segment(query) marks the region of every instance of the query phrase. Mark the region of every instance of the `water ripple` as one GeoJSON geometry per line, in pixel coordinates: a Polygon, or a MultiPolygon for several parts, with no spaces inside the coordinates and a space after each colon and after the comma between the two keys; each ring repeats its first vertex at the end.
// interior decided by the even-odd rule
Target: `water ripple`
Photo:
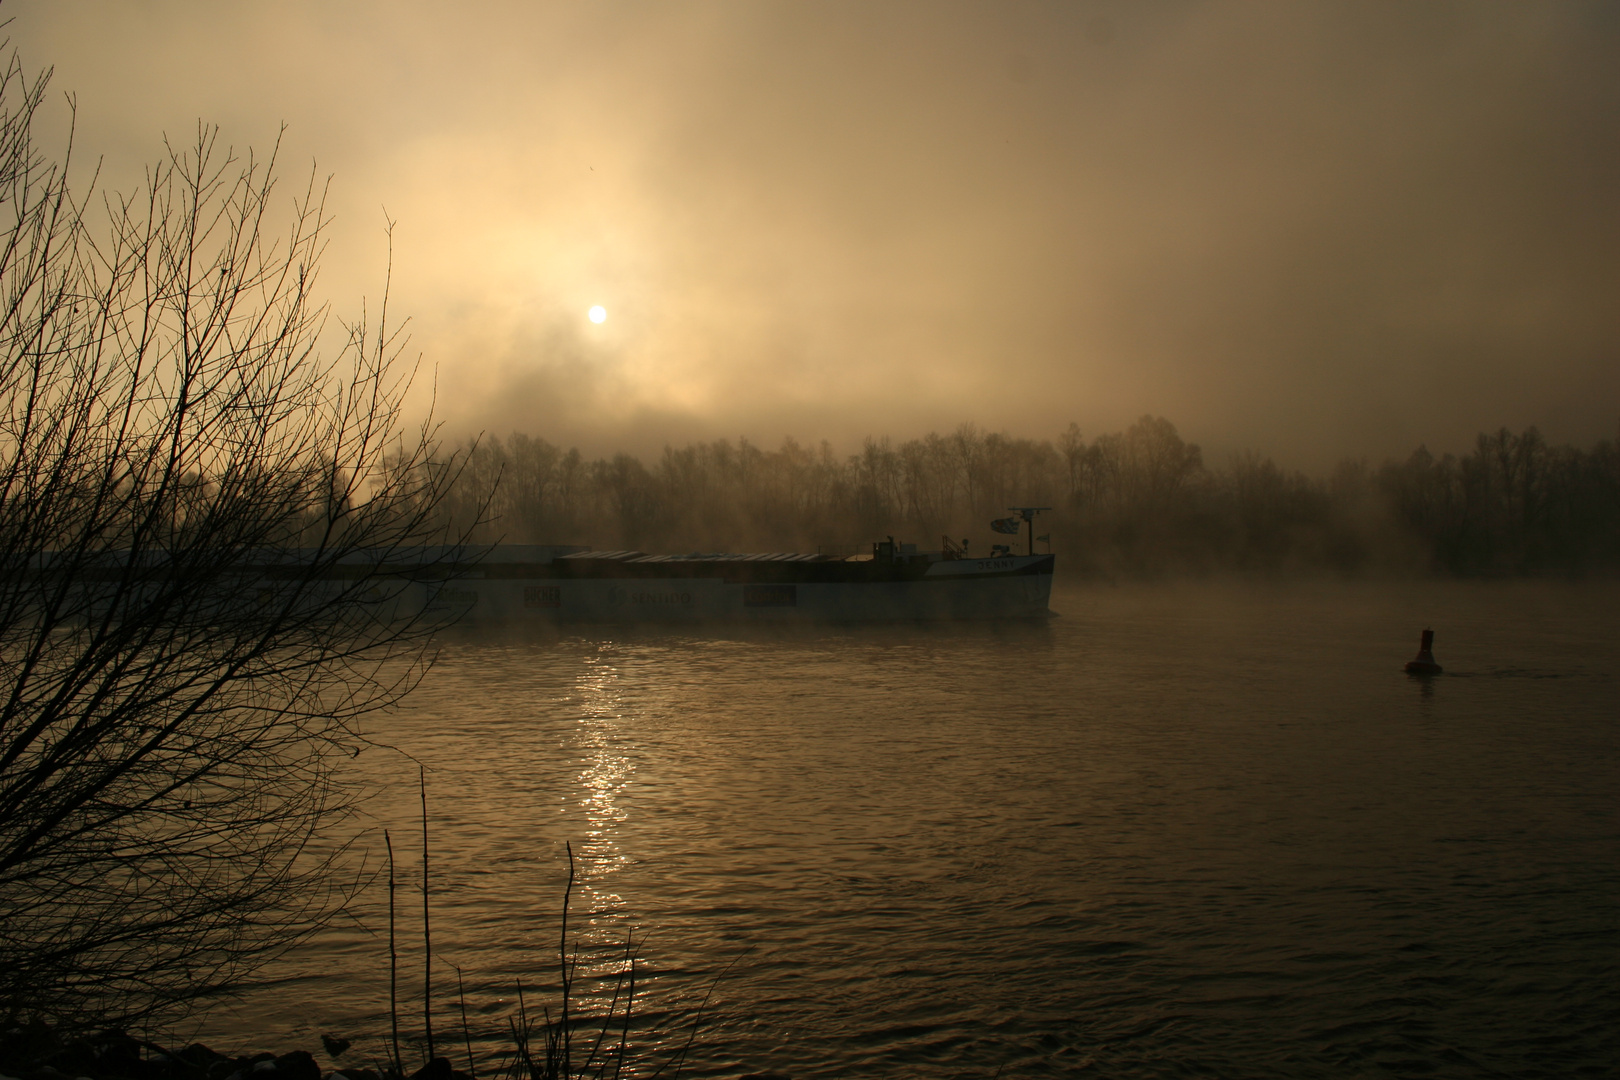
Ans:
{"type": "MultiPolygon", "coordinates": [[[[577,856],[576,917],[588,986],[607,987],[627,931],[643,936],[646,1045],[676,1047],[682,1024],[725,966],[687,1071],[703,1077],[773,1069],[798,1077],[1598,1075],[1620,1058],[1620,801],[1613,587],[1352,586],[1072,589],[1054,601],[1066,617],[1044,626],[801,629],[760,635],[638,632],[448,642],[441,668],[380,734],[427,764],[434,820],[434,939],[442,995],[462,968],[478,1048],[493,1055],[520,977],[533,995],[554,987],[565,840],[577,856]],[[1414,684],[1400,673],[1415,627],[1438,623],[1440,659],[1464,675],[1414,684]]],[[[210,1022],[242,1038],[310,1041],[322,1029],[375,1039],[387,1028],[381,898],[373,894],[298,962],[286,985],[210,1022]]],[[[415,827],[414,775],[383,755],[367,755],[375,821],[407,837],[415,827]]],[[[453,1024],[454,996],[439,998],[440,1026],[453,1024]]]]}

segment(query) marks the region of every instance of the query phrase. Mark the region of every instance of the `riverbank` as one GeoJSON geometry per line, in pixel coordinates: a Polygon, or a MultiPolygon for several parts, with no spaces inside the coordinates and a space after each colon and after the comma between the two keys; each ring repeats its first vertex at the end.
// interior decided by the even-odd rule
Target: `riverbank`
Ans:
{"type": "MultiPolygon", "coordinates": [[[[330,1040],[321,1058],[302,1049],[278,1055],[270,1052],[233,1056],[219,1053],[197,1042],[176,1051],[119,1031],[105,1031],[64,1040],[43,1024],[10,1026],[0,1037],[0,1080],[477,1080],[474,1076],[453,1068],[447,1058],[437,1057],[411,1073],[374,1063],[375,1067],[337,1061],[350,1051],[345,1040],[330,1040]]],[[[739,1080],[793,1080],[790,1076],[773,1072],[744,1074],[739,1080]]],[[[512,1069],[515,1076],[527,1070],[512,1069]]]]}
{"type": "MultiPolygon", "coordinates": [[[[308,1051],[230,1056],[215,1051],[203,1043],[193,1043],[178,1051],[117,1031],[105,1031],[64,1040],[43,1024],[13,1026],[0,1037],[0,1075],[10,1080],[402,1080],[402,1072],[376,1063],[371,1068],[358,1063],[338,1063],[348,1045],[334,1040],[339,1051],[323,1053],[326,1063],[308,1051]]],[[[452,1068],[446,1058],[436,1058],[414,1072],[403,1073],[403,1080],[475,1080],[471,1075],[452,1068]]]]}

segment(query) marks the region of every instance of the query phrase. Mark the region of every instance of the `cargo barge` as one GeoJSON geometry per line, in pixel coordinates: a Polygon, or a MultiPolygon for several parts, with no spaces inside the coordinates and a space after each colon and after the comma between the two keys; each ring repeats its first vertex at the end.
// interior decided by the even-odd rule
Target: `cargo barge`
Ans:
{"type": "MultiPolygon", "coordinates": [[[[887,539],[856,555],[699,553],[654,555],[638,551],[602,551],[576,545],[482,545],[403,547],[338,552],[314,548],[267,549],[211,560],[182,572],[195,583],[190,604],[198,612],[214,606],[225,622],[246,603],[277,618],[350,621],[423,619],[438,625],[570,622],[840,621],[1038,618],[1048,616],[1055,556],[1035,553],[1031,511],[991,523],[998,532],[1017,534],[1029,522],[1031,535],[1024,555],[1001,543],[979,558],[945,537],[938,552],[887,539]]],[[[41,602],[59,603],[56,568],[76,581],[68,596],[83,618],[116,618],[119,610],[144,603],[144,593],[172,588],[173,570],[163,552],[144,553],[139,571],[131,571],[129,553],[113,551],[69,569],[48,557],[35,569],[45,587],[41,602]]]]}
{"type": "MultiPolygon", "coordinates": [[[[653,555],[638,551],[602,551],[573,546],[497,545],[471,552],[449,569],[446,581],[418,581],[427,608],[467,622],[673,622],[819,620],[839,621],[1047,617],[1054,563],[1052,553],[1016,555],[999,546],[990,557],[973,557],[947,543],[935,552],[890,539],[873,544],[871,552],[849,557],[793,553],[653,555]]],[[[415,576],[402,566],[401,577],[415,576]]]]}

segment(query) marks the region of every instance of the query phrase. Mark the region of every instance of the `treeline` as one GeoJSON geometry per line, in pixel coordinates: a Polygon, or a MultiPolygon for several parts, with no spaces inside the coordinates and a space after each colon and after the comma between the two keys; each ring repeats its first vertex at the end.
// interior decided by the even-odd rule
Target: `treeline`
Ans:
{"type": "Polygon", "coordinates": [[[1017,437],[967,426],[902,442],[870,438],[852,456],[786,439],[776,450],[726,439],[667,448],[652,463],[624,453],[592,460],[532,436],[488,437],[462,446],[462,471],[446,504],[453,524],[471,525],[492,497],[479,538],[517,543],[575,543],[663,552],[763,550],[855,552],[887,534],[937,548],[942,534],[969,539],[974,552],[1001,538],[987,528],[1011,506],[1051,506],[1037,528],[1072,569],[1113,574],[1221,571],[1437,572],[1472,576],[1620,569],[1620,455],[1613,440],[1589,449],[1548,445],[1535,429],[1482,435],[1470,454],[1436,458],[1425,449],[1380,466],[1346,460],[1327,477],[1310,477],[1252,453],[1212,467],[1167,419],[1145,416],[1124,431],[1087,439],[1073,423],[1054,440],[1017,437]]]}

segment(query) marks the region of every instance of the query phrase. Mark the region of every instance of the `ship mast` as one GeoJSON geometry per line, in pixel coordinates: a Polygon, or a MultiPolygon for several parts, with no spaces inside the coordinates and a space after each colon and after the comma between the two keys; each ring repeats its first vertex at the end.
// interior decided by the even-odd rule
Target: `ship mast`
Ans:
{"type": "Polygon", "coordinates": [[[1028,553],[1032,558],[1033,554],[1034,530],[1034,516],[1040,512],[1049,511],[1051,507],[1008,507],[1009,510],[1020,515],[1024,522],[1028,523],[1029,527],[1028,553]]]}

